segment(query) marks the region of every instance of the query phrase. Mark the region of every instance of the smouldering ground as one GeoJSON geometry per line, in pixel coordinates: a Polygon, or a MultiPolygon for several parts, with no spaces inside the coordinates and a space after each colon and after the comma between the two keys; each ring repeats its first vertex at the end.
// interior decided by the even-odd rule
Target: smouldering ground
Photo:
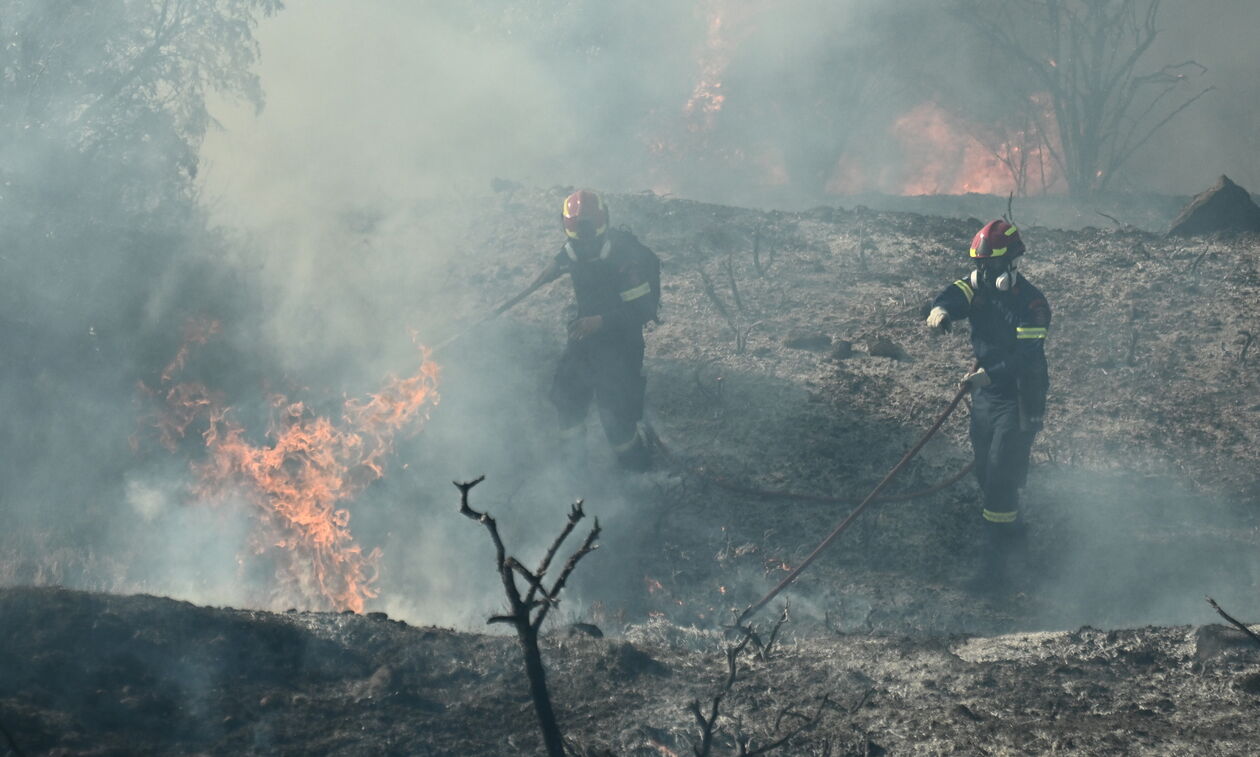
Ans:
{"type": "MultiPolygon", "coordinates": [[[[1260,647],[1218,628],[1202,596],[1210,593],[1244,620],[1260,615],[1258,347],[1248,345],[1259,291],[1256,238],[1243,236],[1177,241],[1137,232],[1032,228],[1026,270],[1053,304],[1051,408],[1025,497],[1031,532],[1030,578],[1019,595],[980,599],[961,588],[976,566],[978,508],[970,481],[926,499],[874,507],[788,594],[793,621],[768,661],[745,657],[720,730],[724,753],[739,728],[763,743],[786,708],[807,713],[828,694],[816,727],[791,745],[792,754],[907,753],[1250,753],[1256,740],[1260,647]]],[[[605,522],[604,547],[581,564],[560,617],[596,622],[610,638],[569,637],[560,624],[547,639],[546,656],[564,723],[580,746],[629,755],[688,754],[695,727],[685,705],[710,698],[725,674],[720,627],[803,558],[847,508],[733,494],[688,471],[697,467],[753,487],[861,497],[941,410],[969,357],[965,333],[932,339],[919,323],[922,304],[965,270],[962,252],[979,221],[825,208],[801,214],[752,211],[635,194],[610,198],[615,222],[627,224],[664,259],[664,322],[648,336],[649,405],[653,424],[681,462],[642,476],[615,473],[598,453],[590,477],[569,476],[550,445],[545,388],[558,349],[567,283],[552,286],[443,356],[443,399],[424,434],[399,447],[410,468],[372,489],[381,506],[355,511],[357,538],[386,546],[380,606],[412,619],[459,617],[472,625],[501,607],[482,532],[456,514],[449,479],[491,474],[477,502],[500,516],[513,546],[545,544],[572,493],[605,522]],[[787,347],[787,337],[826,337],[833,345],[817,351],[787,347]]],[[[538,751],[533,719],[512,639],[400,624],[382,617],[205,609],[161,599],[12,588],[0,593],[0,721],[27,753],[284,753],[497,755],[538,751]]],[[[467,230],[460,264],[416,293],[459,324],[523,287],[558,246],[555,212],[565,188],[500,193],[498,215],[467,230]]],[[[953,474],[967,459],[964,411],[932,442],[895,488],[917,489],[953,474]]]]}

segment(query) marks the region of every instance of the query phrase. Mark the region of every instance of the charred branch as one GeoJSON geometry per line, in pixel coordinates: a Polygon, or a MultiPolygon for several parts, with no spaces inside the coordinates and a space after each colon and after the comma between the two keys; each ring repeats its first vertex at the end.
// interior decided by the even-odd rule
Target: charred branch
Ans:
{"type": "Polygon", "coordinates": [[[760,254],[761,242],[761,228],[759,225],[754,231],[752,253],[753,264],[758,276],[763,278],[767,275],[762,263],[760,254]]]}
{"type": "Polygon", "coordinates": [[[1201,264],[1208,255],[1211,249],[1205,248],[1192,262],[1187,271],[1190,276],[1197,276],[1201,264]]]}
{"type": "Polygon", "coordinates": [[[759,651],[759,658],[764,661],[769,660],[773,648],[778,638],[779,633],[781,629],[786,623],[790,622],[789,605],[785,603],[780,615],[772,629],[768,639],[764,646],[759,651]]]}
{"type": "Polygon", "coordinates": [[[510,624],[515,628],[522,649],[531,695],[549,757],[565,757],[564,738],[555,715],[546,682],[546,677],[538,641],[541,626],[551,608],[558,603],[560,593],[580,560],[595,549],[600,527],[597,519],[584,541],[568,558],[559,575],[549,588],[544,584],[544,576],[562,545],[585,515],[581,500],[572,505],[565,525],[545,553],[536,571],[531,571],[514,557],[508,555],[494,518],[487,513],[475,510],[469,503],[469,492],[486,478],[482,476],[470,482],[453,482],[460,492],[460,513],[484,525],[495,547],[497,568],[509,603],[509,613],[491,616],[486,622],[510,624]],[[523,596],[517,582],[518,576],[528,588],[523,596]]]}
{"type": "Polygon", "coordinates": [[[746,632],[737,644],[729,645],[725,651],[727,663],[727,676],[722,687],[712,698],[707,717],[702,710],[699,700],[693,700],[688,708],[696,720],[700,730],[700,743],[692,748],[696,757],[710,757],[716,724],[719,715],[721,702],[732,689],[737,677],[737,658],[749,644],[753,636],[749,628],[743,627],[746,632]]]}
{"type": "Polygon", "coordinates": [[[737,310],[741,313],[746,314],[747,310],[744,305],[740,295],[734,269],[735,269],[733,256],[729,256],[723,265],[727,278],[733,301],[737,310]]]}
{"type": "Polygon", "coordinates": [[[1260,644],[1260,635],[1253,631],[1246,625],[1236,619],[1223,610],[1215,600],[1209,596],[1205,599],[1221,617],[1241,631],[1253,640],[1260,644]]]}
{"type": "MultiPolygon", "coordinates": [[[[729,625],[728,630],[739,634],[738,642],[730,644],[725,649],[727,673],[721,687],[709,702],[706,713],[699,700],[693,700],[688,707],[700,730],[699,743],[692,748],[696,757],[708,757],[711,752],[722,704],[733,690],[738,677],[738,659],[751,645],[757,648],[757,657],[764,661],[768,660],[774,644],[783,625],[791,620],[786,604],[766,642],[762,642],[753,625],[729,625]]],[[[753,747],[754,737],[743,732],[737,722],[734,740],[741,757],[750,757],[767,754],[784,746],[818,725],[826,708],[830,703],[829,694],[819,700],[812,714],[797,712],[790,706],[781,709],[771,726],[771,733],[778,734],[785,720],[792,719],[800,722],[781,736],[760,746],[753,747]]]]}
{"type": "Polygon", "coordinates": [[[766,745],[750,750],[751,738],[745,735],[738,740],[740,757],[751,757],[767,754],[786,745],[791,741],[817,726],[821,720],[824,710],[830,702],[829,694],[823,696],[819,701],[813,714],[806,715],[787,709],[783,710],[776,720],[774,730],[777,731],[783,719],[789,716],[798,718],[801,722],[784,736],[766,745]]]}
{"type": "MultiPolygon", "coordinates": [[[[742,329],[739,322],[717,293],[714,283],[702,266],[697,268],[702,282],[702,289],[727,324],[735,338],[736,346],[736,354],[743,354],[746,348],[748,335],[757,323],[742,329]]],[[[732,273],[731,284],[733,291],[737,294],[732,273]]]]}

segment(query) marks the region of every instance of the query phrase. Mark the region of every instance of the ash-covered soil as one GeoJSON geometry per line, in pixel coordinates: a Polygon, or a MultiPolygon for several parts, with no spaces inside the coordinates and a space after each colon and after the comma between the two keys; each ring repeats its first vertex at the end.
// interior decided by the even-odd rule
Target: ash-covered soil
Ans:
{"type": "MultiPolygon", "coordinates": [[[[91,755],[196,754],[497,755],[542,753],[514,639],[407,625],[385,617],[204,608],[152,596],[119,597],[54,589],[0,589],[0,723],[24,754],[91,755]]],[[[1081,630],[1016,634],[993,638],[938,634],[787,635],[764,655],[740,655],[734,685],[721,704],[715,754],[736,754],[735,737],[747,737],[752,750],[808,724],[777,753],[798,755],[1091,753],[1096,754],[1252,754],[1260,734],[1260,646],[1233,629],[1180,627],[1115,631],[1081,630]]],[[[699,699],[706,714],[728,675],[722,635],[656,620],[630,625],[619,639],[552,633],[544,644],[551,689],[576,754],[689,755],[700,733],[686,705],[699,699]]]]}
{"type": "MultiPolygon", "coordinates": [[[[783,748],[785,754],[978,753],[1253,753],[1260,693],[1260,646],[1217,626],[1205,593],[1246,621],[1260,617],[1260,401],[1255,323],[1260,239],[1249,235],[1173,240],[1136,230],[1059,230],[1029,225],[1024,271],[1047,295],[1056,314],[1048,349],[1053,382],[1046,429],[1037,442],[1024,508],[1030,527],[1029,565],[1018,592],[982,597],[964,588],[977,567],[979,507],[970,478],[931,497],[875,505],[785,595],[792,618],[768,659],[741,655],[734,691],[723,703],[715,754],[733,754],[739,732],[764,745],[819,712],[815,726],[783,748]]],[[[580,564],[544,646],[558,709],[568,733],[587,754],[690,754],[697,729],[687,703],[708,703],[727,675],[721,626],[794,567],[849,510],[849,506],[734,493],[713,481],[860,500],[943,409],[971,356],[965,328],[935,339],[921,325],[924,303],[967,270],[965,249],[982,220],[827,207],[795,214],[732,208],[648,195],[611,196],[613,222],[630,228],[663,259],[663,322],[648,335],[649,416],[670,451],[648,475],[618,473],[601,449],[597,423],[591,422],[592,469],[581,475],[555,456],[546,390],[561,342],[569,285],[560,281],[441,352],[443,400],[423,434],[398,449],[409,468],[375,487],[376,498],[397,503],[354,513],[358,538],[386,547],[378,608],[420,624],[455,615],[466,628],[503,608],[483,532],[456,513],[450,479],[489,474],[472,499],[497,517],[528,563],[559,526],[571,495],[604,523],[603,547],[580,564]],[[594,622],[609,638],[568,637],[568,621],[594,622]],[[480,546],[458,554],[451,572],[432,567],[456,541],[480,546]]],[[[162,599],[13,588],[0,595],[0,721],[26,753],[534,754],[540,749],[514,639],[407,625],[380,617],[206,609],[162,599]]],[[[458,261],[417,284],[417,297],[450,315],[450,325],[424,337],[436,343],[527,284],[559,247],[557,210],[568,188],[499,191],[453,243],[458,261]]],[[[903,492],[930,486],[957,472],[969,459],[964,407],[892,487],[903,492]]],[[[782,604],[776,602],[757,621],[764,635],[782,604]]],[[[990,218],[1005,211],[1006,199],[991,198],[990,218]]]]}
{"type": "MultiPolygon", "coordinates": [[[[798,613],[881,630],[984,633],[1093,625],[1108,627],[1208,620],[1203,594],[1260,611],[1260,485],[1260,400],[1254,327],[1259,239],[1245,235],[1175,240],[1139,231],[1022,229],[1029,248],[1022,270],[1047,294],[1056,315],[1047,349],[1053,378],[1046,429],[1038,440],[1024,508],[1031,529],[1030,580],[1024,593],[993,604],[961,589],[976,565],[978,492],[970,479],[933,497],[875,507],[799,582],[798,613]]],[[[663,323],[648,335],[649,411],[653,424],[682,466],[754,487],[861,499],[943,409],[971,357],[965,328],[935,339],[922,326],[923,307],[939,290],[967,272],[966,247],[982,220],[829,208],[794,214],[715,206],[645,195],[611,197],[613,222],[629,226],[663,258],[663,323]]],[[[609,474],[581,493],[597,506],[603,485],[636,503],[642,539],[611,564],[647,584],[639,607],[684,622],[708,622],[752,601],[808,553],[848,507],[734,494],[672,464],[641,480],[609,474]]],[[[483,301],[452,306],[452,312],[476,313],[524,285],[557,245],[555,210],[567,188],[505,192],[493,224],[472,228],[462,277],[480,281],[483,301]]],[[[539,365],[535,391],[542,397],[559,341],[569,285],[562,280],[481,333],[508,333],[524,364],[539,365]]],[[[966,412],[961,409],[892,488],[911,492],[945,479],[967,463],[966,412]]],[[[474,360],[483,346],[474,337],[450,352],[451,361],[474,360]]],[[[1007,210],[1005,198],[991,198],[993,218],[1007,210]]]]}

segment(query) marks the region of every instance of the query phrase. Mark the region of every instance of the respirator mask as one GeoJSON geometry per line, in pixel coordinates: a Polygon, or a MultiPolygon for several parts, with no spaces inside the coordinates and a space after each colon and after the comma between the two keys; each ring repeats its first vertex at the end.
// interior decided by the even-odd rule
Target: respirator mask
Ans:
{"type": "Polygon", "coordinates": [[[996,258],[978,261],[970,276],[970,283],[973,289],[978,291],[984,286],[1000,292],[1005,292],[1011,290],[1017,280],[1017,259],[1010,259],[996,258]]]}

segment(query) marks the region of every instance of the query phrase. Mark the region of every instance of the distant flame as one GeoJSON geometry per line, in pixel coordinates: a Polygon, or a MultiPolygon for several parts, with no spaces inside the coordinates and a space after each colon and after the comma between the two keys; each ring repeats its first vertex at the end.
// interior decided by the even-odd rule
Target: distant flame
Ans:
{"type": "MultiPolygon", "coordinates": [[[[252,444],[245,428],[221,398],[196,382],[165,386],[166,411],[157,422],[164,444],[171,448],[196,421],[207,425],[203,433],[207,458],[193,466],[200,478],[197,495],[208,502],[239,495],[254,505],[260,521],[254,540],[257,553],[274,552],[280,565],[277,578],[306,598],[322,602],[334,609],[362,612],[366,600],[375,597],[379,549],[364,554],[349,530],[350,513],[342,506],[384,473],[384,463],[397,433],[409,425],[427,419],[429,409],[437,403],[438,368],[422,347],[420,365],[414,376],[388,379],[383,389],[364,400],[346,399],[339,421],[311,413],[303,403],[276,394],[271,399],[272,416],[264,444],[252,444]]],[[[171,372],[162,374],[164,385],[183,365],[188,356],[182,347],[171,372]]],[[[193,330],[194,343],[203,343],[214,330],[193,330]]]]}
{"type": "MultiPolygon", "coordinates": [[[[916,106],[896,119],[889,129],[898,145],[899,165],[895,167],[882,166],[872,172],[858,160],[842,160],[827,187],[828,192],[850,194],[873,190],[903,195],[982,193],[986,194],[1027,193],[1031,190],[1047,191],[1059,185],[1055,168],[1035,126],[1030,123],[1023,129],[1014,129],[994,137],[989,145],[976,136],[986,127],[965,124],[934,102],[928,101],[916,106]]],[[[1048,107],[1045,98],[1034,96],[1031,102],[1035,109],[1048,107]]]]}
{"type": "Polygon", "coordinates": [[[722,85],[721,78],[730,61],[730,41],[724,32],[722,9],[723,2],[707,2],[707,30],[705,43],[698,57],[700,76],[684,108],[685,114],[701,118],[700,122],[691,124],[691,129],[710,128],[716,113],[721,110],[725,97],[721,90],[722,85]]]}

